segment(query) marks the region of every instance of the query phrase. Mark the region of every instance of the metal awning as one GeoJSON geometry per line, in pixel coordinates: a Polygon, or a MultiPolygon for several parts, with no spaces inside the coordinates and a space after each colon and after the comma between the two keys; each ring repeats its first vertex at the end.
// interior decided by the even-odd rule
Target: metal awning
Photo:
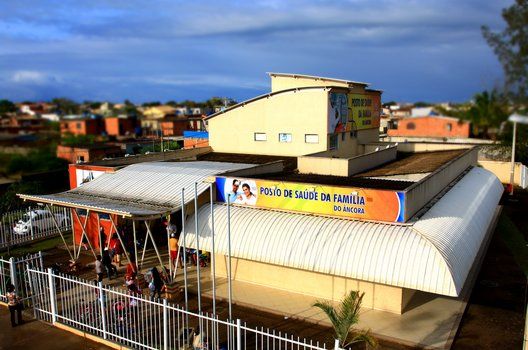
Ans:
{"type": "Polygon", "coordinates": [[[254,167],[252,164],[229,163],[204,161],[193,161],[191,162],[155,162],[134,164],[126,167],[114,173],[107,173],[77,188],[64,192],[48,195],[33,195],[17,194],[21,199],[61,206],[90,210],[133,218],[159,216],[177,211],[181,206],[182,188],[187,193],[185,202],[189,203],[194,197],[194,184],[198,183],[198,195],[209,189],[209,184],[204,182],[207,178],[227,172],[254,167]]]}
{"type": "MultiPolygon", "coordinates": [[[[473,168],[419,219],[411,224],[393,224],[359,221],[237,206],[231,207],[231,252],[233,257],[265,263],[423,291],[450,296],[459,296],[494,216],[503,188],[496,176],[482,168],[473,168]]],[[[227,234],[227,207],[216,203],[213,207],[215,240],[215,253],[227,254],[228,245],[227,234]]],[[[198,211],[200,249],[212,251],[211,228],[212,223],[210,208],[207,204],[198,211]]],[[[193,215],[186,220],[185,231],[187,247],[196,248],[196,233],[193,215]]]]}

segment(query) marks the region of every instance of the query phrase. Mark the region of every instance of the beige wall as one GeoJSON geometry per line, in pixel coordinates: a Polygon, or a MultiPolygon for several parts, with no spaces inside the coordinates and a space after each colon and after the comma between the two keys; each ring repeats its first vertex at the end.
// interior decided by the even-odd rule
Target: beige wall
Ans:
{"type": "Polygon", "coordinates": [[[374,150],[368,153],[358,155],[354,157],[338,158],[331,158],[328,152],[323,152],[313,155],[304,156],[298,157],[298,169],[300,173],[311,174],[331,175],[338,176],[350,176],[381,165],[396,159],[397,151],[397,147],[378,146],[378,151],[374,150]]]}
{"type": "Polygon", "coordinates": [[[288,89],[304,87],[317,86],[338,86],[348,88],[348,84],[344,82],[331,81],[319,79],[296,77],[291,77],[275,76],[271,75],[271,91],[274,92],[288,89]]]}
{"type": "MultiPolygon", "coordinates": [[[[334,276],[303,270],[268,264],[241,259],[232,258],[232,275],[234,280],[252,283],[269,287],[308,295],[329,300],[340,301],[347,291],[358,290],[365,293],[362,307],[392,312],[399,314],[403,313],[405,307],[414,292],[408,289],[334,276]]],[[[226,268],[227,258],[223,255],[217,255],[215,260],[217,277],[227,277],[226,268]]]]}
{"type": "Polygon", "coordinates": [[[208,120],[209,136],[209,143],[215,152],[222,152],[295,156],[319,152],[327,149],[328,91],[322,88],[282,93],[263,98],[220,114],[208,120]],[[305,143],[305,134],[319,134],[319,143],[315,144],[305,143]],[[292,143],[279,143],[279,133],[292,133],[292,143]],[[254,132],[266,133],[268,141],[254,141],[254,132]]]}
{"type": "MultiPolygon", "coordinates": [[[[490,171],[496,175],[502,183],[506,184],[510,183],[511,162],[493,161],[485,161],[479,160],[477,163],[485,169],[490,171]]],[[[521,187],[521,174],[523,170],[524,165],[516,161],[514,169],[514,184],[521,187]]]]}

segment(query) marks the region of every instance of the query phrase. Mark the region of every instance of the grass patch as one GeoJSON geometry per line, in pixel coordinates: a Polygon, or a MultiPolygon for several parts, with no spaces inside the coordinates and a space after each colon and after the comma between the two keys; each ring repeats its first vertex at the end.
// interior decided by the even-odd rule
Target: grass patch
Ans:
{"type": "MultiPolygon", "coordinates": [[[[41,240],[31,244],[28,244],[14,248],[9,251],[9,257],[17,257],[22,256],[40,251],[44,252],[45,251],[53,249],[59,245],[63,245],[63,242],[60,236],[50,238],[41,240]]],[[[71,232],[65,235],[66,242],[71,242],[71,232]]],[[[1,253],[7,255],[7,249],[1,253]]]]}
{"type": "Polygon", "coordinates": [[[527,243],[522,233],[518,229],[514,222],[505,214],[503,212],[499,219],[498,226],[500,236],[512,253],[515,260],[526,276],[528,277],[528,248],[527,243]]]}

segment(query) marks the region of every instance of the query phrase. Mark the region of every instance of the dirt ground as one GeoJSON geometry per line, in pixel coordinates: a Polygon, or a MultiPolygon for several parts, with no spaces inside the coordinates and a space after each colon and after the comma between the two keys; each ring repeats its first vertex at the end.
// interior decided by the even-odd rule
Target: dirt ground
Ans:
{"type": "MultiPolygon", "coordinates": [[[[500,224],[494,234],[480,272],[470,298],[467,310],[464,316],[452,349],[521,349],[524,330],[527,280],[523,272],[503,237],[503,228],[500,224]]],[[[526,210],[528,206],[528,192],[524,191],[516,193],[513,201],[503,200],[504,207],[502,215],[510,218],[518,229],[523,233],[526,241],[528,226],[528,217],[526,210]]]]}

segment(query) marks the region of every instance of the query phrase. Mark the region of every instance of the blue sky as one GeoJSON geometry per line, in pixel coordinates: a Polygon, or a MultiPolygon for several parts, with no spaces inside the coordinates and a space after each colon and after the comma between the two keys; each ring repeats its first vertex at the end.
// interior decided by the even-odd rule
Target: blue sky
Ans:
{"type": "Polygon", "coordinates": [[[495,0],[416,0],[284,1],[192,1],[116,0],[112,1],[18,0],[0,3],[0,97],[16,100],[38,100],[62,96],[79,100],[110,100],[116,102],[128,98],[136,102],[192,99],[204,100],[212,96],[226,96],[242,100],[267,92],[269,88],[269,78],[265,72],[282,72],[317,75],[368,82],[375,88],[384,89],[383,100],[418,101],[464,101],[475,93],[499,84],[503,77],[500,65],[482,37],[479,27],[484,24],[496,30],[504,28],[500,9],[510,6],[513,1],[495,0]]]}

